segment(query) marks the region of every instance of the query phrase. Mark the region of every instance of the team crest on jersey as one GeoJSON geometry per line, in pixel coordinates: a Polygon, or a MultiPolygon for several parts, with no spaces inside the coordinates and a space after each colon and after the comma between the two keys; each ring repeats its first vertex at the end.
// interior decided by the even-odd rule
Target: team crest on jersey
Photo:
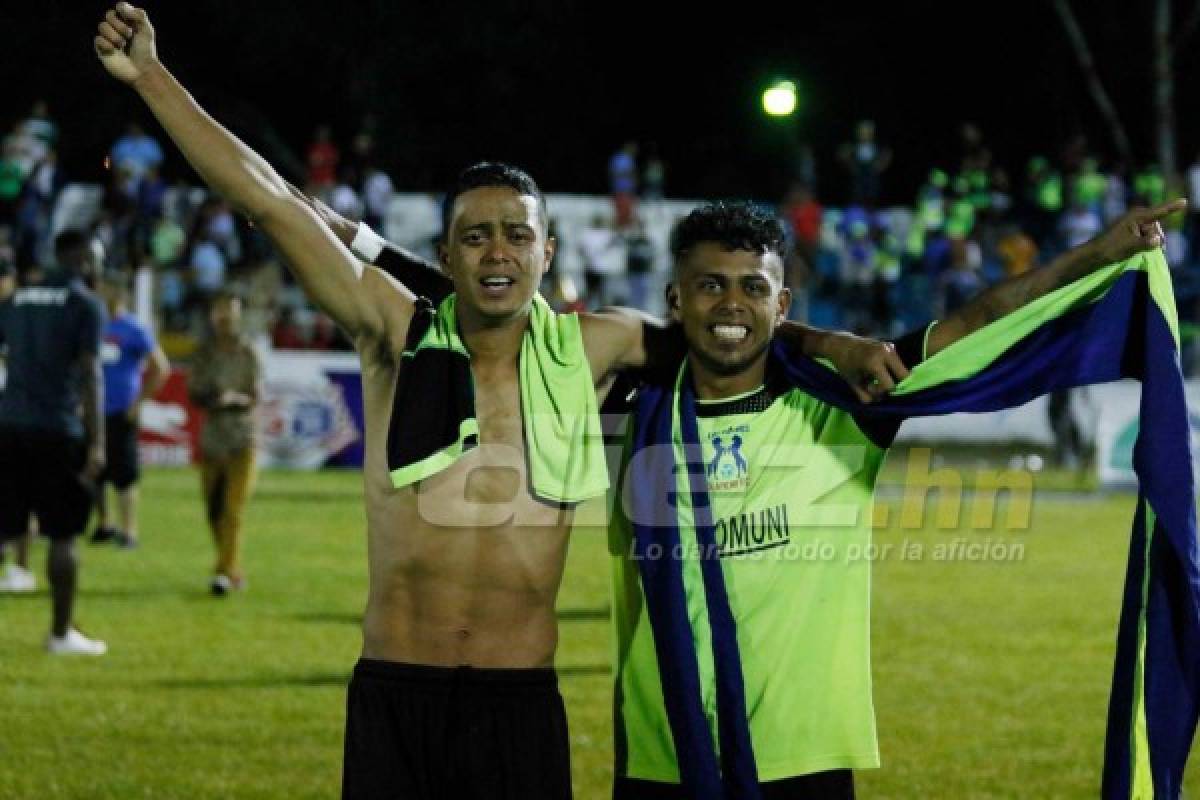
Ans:
{"type": "Polygon", "coordinates": [[[748,426],[741,425],[718,432],[711,433],[708,440],[713,453],[706,466],[706,473],[709,491],[728,491],[745,489],[749,481],[749,468],[744,448],[748,426]]]}

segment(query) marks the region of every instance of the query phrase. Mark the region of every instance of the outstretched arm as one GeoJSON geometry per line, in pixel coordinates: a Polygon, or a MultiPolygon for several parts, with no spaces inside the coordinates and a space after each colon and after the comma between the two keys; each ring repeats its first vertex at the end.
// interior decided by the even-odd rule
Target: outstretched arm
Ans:
{"type": "Polygon", "coordinates": [[[926,355],[930,356],[971,333],[1033,301],[1104,266],[1125,260],[1137,254],[1162,246],[1164,239],[1160,221],[1171,214],[1186,208],[1186,200],[1178,199],[1154,208],[1136,208],[1126,213],[1108,229],[1090,241],[1063,254],[1045,266],[995,285],[944,319],[935,323],[927,339],[926,355]]]}
{"type": "Polygon", "coordinates": [[[123,2],[107,13],[93,42],[102,64],[115,77],[134,88],[206,183],[236,206],[270,237],[294,272],[308,295],[356,340],[363,335],[381,339],[395,323],[405,325],[411,314],[412,294],[374,270],[364,273],[362,264],[333,235],[306,204],[294,197],[282,177],[264,160],[208,115],[157,59],[154,30],[145,11],[123,2]]]}

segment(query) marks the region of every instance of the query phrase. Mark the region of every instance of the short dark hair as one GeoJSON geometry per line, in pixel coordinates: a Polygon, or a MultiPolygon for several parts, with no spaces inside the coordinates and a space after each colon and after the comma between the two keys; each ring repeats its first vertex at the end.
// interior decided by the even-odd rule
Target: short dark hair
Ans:
{"type": "Polygon", "coordinates": [[[543,231],[547,230],[548,218],[545,201],[540,189],[532,177],[525,171],[512,165],[500,162],[481,162],[468,167],[458,175],[454,184],[444,197],[442,208],[442,235],[444,239],[448,236],[455,202],[460,195],[473,189],[498,187],[511,189],[522,195],[531,196],[537,200],[540,218],[543,231]]]}
{"type": "Polygon", "coordinates": [[[743,250],[761,254],[774,253],[784,260],[788,252],[788,241],[781,223],[775,215],[747,201],[719,201],[705,204],[693,210],[674,227],[670,239],[670,251],[674,264],[678,265],[687,252],[702,242],[714,242],[731,251],[743,250]]]}

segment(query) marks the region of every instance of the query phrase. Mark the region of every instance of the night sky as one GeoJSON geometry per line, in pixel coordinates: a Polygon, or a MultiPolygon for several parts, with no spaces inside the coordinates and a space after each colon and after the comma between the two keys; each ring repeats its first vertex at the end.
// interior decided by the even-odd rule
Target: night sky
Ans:
{"type": "MultiPolygon", "coordinates": [[[[1068,136],[1082,131],[1103,157],[1111,148],[1060,25],[1048,3],[856,3],[722,4],[723,12],[701,11],[701,7],[568,2],[411,4],[388,0],[338,4],[244,0],[147,3],[158,32],[160,57],[207,108],[292,177],[315,125],[329,121],[341,142],[348,142],[366,112],[376,115],[381,133],[377,152],[401,190],[440,190],[463,165],[484,158],[507,159],[529,168],[547,191],[604,192],[607,157],[627,138],[656,143],[668,167],[667,190],[671,196],[750,196],[773,201],[785,189],[787,143],[798,137],[812,144],[818,157],[821,196],[831,201],[842,199],[843,180],[832,154],[859,117],[872,117],[896,158],[885,184],[887,200],[907,200],[930,165],[952,166],[958,159],[957,125],[967,119],[980,123],[997,160],[1016,171],[1033,152],[1056,153],[1068,136]],[[769,120],[759,111],[758,94],[776,76],[792,77],[801,85],[801,114],[789,123],[769,120]]],[[[62,128],[62,158],[72,178],[97,180],[103,154],[129,117],[150,118],[133,93],[109,79],[91,53],[91,36],[106,5],[85,0],[20,3],[4,0],[0,21],[5,36],[0,121],[6,128],[25,114],[35,97],[45,97],[62,128]]],[[[1150,2],[1076,1],[1074,5],[1140,157],[1151,156],[1150,2]]],[[[1200,75],[1199,34],[1177,64],[1182,164],[1189,162],[1200,140],[1200,126],[1187,114],[1200,75]]],[[[1177,1],[1178,24],[1191,6],[1177,1]]],[[[185,169],[172,149],[172,169],[185,169]]]]}

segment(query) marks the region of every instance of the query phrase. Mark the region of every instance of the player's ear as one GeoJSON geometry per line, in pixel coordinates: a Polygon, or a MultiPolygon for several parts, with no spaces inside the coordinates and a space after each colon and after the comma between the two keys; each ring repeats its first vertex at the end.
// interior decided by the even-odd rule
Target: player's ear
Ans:
{"type": "Polygon", "coordinates": [[[666,304],[672,321],[678,323],[682,321],[681,304],[679,289],[678,285],[674,280],[666,285],[665,292],[666,304]]]}
{"type": "Polygon", "coordinates": [[[783,286],[778,295],[778,304],[775,323],[777,326],[785,321],[788,317],[792,301],[792,295],[789,288],[783,286]]]}
{"type": "Polygon", "coordinates": [[[557,247],[557,241],[555,237],[547,235],[545,240],[544,251],[544,268],[543,272],[547,272],[552,264],[557,247]]]}

